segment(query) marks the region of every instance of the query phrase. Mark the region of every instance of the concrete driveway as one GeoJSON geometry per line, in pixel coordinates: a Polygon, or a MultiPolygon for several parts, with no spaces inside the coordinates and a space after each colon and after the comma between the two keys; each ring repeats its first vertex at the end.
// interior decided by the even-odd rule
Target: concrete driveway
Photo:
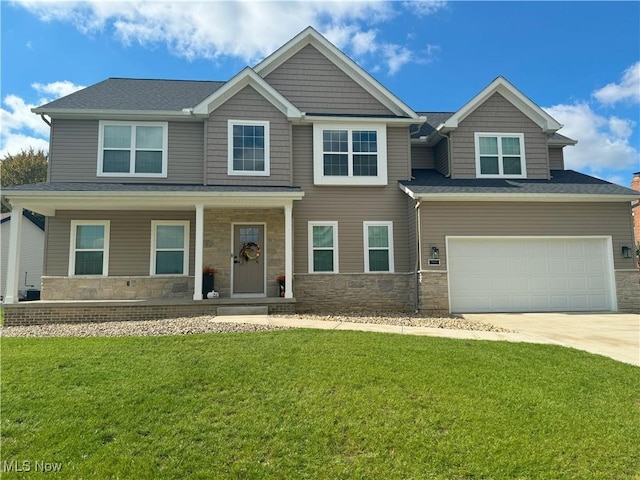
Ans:
{"type": "Polygon", "coordinates": [[[525,335],[533,342],[551,343],[574,348],[609,357],[622,362],[640,366],[640,314],[590,313],[525,313],[523,314],[464,314],[465,318],[482,321],[513,330],[525,335]]]}

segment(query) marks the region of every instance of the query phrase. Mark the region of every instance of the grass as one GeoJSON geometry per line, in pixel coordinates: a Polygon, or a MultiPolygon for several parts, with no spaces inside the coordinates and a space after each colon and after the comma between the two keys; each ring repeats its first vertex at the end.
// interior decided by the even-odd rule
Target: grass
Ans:
{"type": "MultiPolygon", "coordinates": [[[[471,341],[340,331],[293,330],[246,334],[219,334],[168,337],[2,339],[2,461],[62,462],[62,478],[160,478],[335,479],[344,478],[429,479],[640,479],[640,369],[608,359],[554,346],[471,341]]],[[[1,478],[26,478],[30,474],[5,472],[1,478]]]]}

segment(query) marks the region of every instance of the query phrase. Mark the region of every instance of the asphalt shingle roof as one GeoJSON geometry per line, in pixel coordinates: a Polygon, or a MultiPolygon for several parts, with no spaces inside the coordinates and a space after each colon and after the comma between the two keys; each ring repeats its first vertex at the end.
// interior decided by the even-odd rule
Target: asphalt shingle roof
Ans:
{"type": "Polygon", "coordinates": [[[225,82],[211,81],[165,80],[114,78],[110,78],[39,107],[41,109],[73,109],[108,110],[176,111],[193,107],[220,88],[225,82]]]}
{"type": "Polygon", "coordinates": [[[417,194],[459,193],[520,194],[583,194],[606,195],[640,195],[633,190],[571,170],[551,170],[552,179],[546,180],[518,179],[454,179],[448,178],[436,170],[428,169],[417,169],[412,171],[413,180],[409,181],[403,181],[399,183],[417,194]]]}

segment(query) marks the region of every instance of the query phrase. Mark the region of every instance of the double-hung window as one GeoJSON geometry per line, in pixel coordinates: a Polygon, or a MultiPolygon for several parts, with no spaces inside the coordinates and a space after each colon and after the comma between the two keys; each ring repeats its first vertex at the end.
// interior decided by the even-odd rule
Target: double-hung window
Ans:
{"type": "Polygon", "coordinates": [[[168,127],[166,122],[155,122],[151,123],[131,122],[99,121],[99,128],[98,176],[167,177],[167,134],[168,127]]]}
{"type": "Polygon", "coordinates": [[[152,221],[151,244],[151,264],[150,275],[187,275],[189,263],[189,221],[152,221]]]}
{"type": "Polygon", "coordinates": [[[70,244],[69,271],[69,276],[108,276],[109,252],[110,221],[83,221],[71,221],[70,244]]]}
{"type": "Polygon", "coordinates": [[[315,123],[314,128],[314,183],[321,185],[387,185],[386,125],[371,125],[331,124],[315,123]]]}
{"type": "Polygon", "coordinates": [[[268,176],[270,172],[270,130],[268,121],[228,120],[228,174],[233,175],[268,176]]]}
{"type": "Polygon", "coordinates": [[[393,222],[363,222],[364,254],[365,272],[394,272],[393,240],[393,222]]]}
{"type": "Polygon", "coordinates": [[[337,222],[309,222],[308,226],[309,230],[309,248],[309,271],[313,273],[338,273],[338,226],[337,222]]]}
{"type": "Polygon", "coordinates": [[[524,148],[524,135],[517,133],[475,133],[476,171],[477,177],[494,178],[504,177],[515,178],[526,178],[526,166],[524,148]]]}

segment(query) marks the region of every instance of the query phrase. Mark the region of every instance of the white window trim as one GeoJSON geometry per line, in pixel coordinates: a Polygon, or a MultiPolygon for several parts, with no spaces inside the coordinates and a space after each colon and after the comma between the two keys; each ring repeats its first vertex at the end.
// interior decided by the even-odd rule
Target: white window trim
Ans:
{"type": "Polygon", "coordinates": [[[150,276],[166,277],[167,276],[189,276],[189,250],[190,228],[190,221],[152,220],[151,223],[151,238],[150,261],[150,276]],[[157,231],[157,226],[184,226],[184,240],[183,273],[181,274],[156,274],[156,253],[157,231]]]}
{"type": "MultiPolygon", "coordinates": [[[[108,276],[109,256],[110,225],[110,221],[106,220],[71,220],[70,237],[69,269],[68,273],[70,277],[104,277],[108,276]],[[104,243],[102,249],[93,249],[90,251],[103,251],[103,260],[102,275],[75,275],[76,245],[76,232],[77,226],[83,226],[81,225],[104,226],[104,243]]],[[[82,250],[86,252],[90,250],[82,250]]]]}
{"type": "Polygon", "coordinates": [[[379,186],[388,184],[387,173],[387,131],[386,124],[325,123],[317,122],[313,126],[313,142],[314,184],[319,185],[379,186]],[[323,147],[323,130],[348,130],[348,176],[324,176],[323,147]],[[378,172],[377,176],[353,176],[353,169],[352,132],[355,130],[376,131],[377,135],[377,164],[378,172]]]}
{"type": "Polygon", "coordinates": [[[228,170],[227,172],[229,176],[270,176],[270,121],[248,120],[236,120],[230,119],[228,122],[227,138],[228,150],[228,170]],[[235,170],[233,166],[233,126],[236,125],[263,126],[265,135],[264,142],[265,157],[264,162],[265,164],[264,171],[253,171],[235,170]]]}
{"type": "Polygon", "coordinates": [[[393,221],[364,221],[363,226],[364,256],[365,273],[394,273],[395,269],[394,260],[393,225],[393,221]],[[380,250],[388,250],[389,258],[389,271],[371,271],[369,263],[369,252],[371,249],[380,250]],[[376,247],[370,247],[369,244],[368,226],[387,226],[388,243],[388,247],[384,248],[376,247]]]}
{"type": "Polygon", "coordinates": [[[475,132],[474,135],[476,169],[476,178],[527,178],[526,169],[524,134],[520,133],[488,132],[475,132]],[[482,137],[494,137],[498,138],[498,160],[499,174],[481,174],[480,158],[479,139],[482,137]],[[500,139],[503,137],[514,137],[519,138],[520,146],[521,169],[522,173],[518,175],[514,174],[503,174],[503,166],[502,143],[500,139]]]}
{"type": "Polygon", "coordinates": [[[338,250],[338,221],[308,221],[308,273],[327,274],[332,274],[339,273],[339,265],[338,261],[339,257],[338,250]],[[313,226],[329,226],[333,227],[333,271],[314,272],[314,261],[313,230],[313,226]]]}
{"type": "Polygon", "coordinates": [[[99,137],[97,167],[97,177],[136,177],[167,178],[168,150],[168,122],[139,122],[117,121],[107,121],[101,120],[99,123],[99,137]],[[139,126],[163,127],[162,164],[162,173],[135,173],[135,128],[139,126]],[[130,153],[130,168],[129,172],[103,172],[104,127],[109,125],[132,126],[132,133],[130,153]]]}

